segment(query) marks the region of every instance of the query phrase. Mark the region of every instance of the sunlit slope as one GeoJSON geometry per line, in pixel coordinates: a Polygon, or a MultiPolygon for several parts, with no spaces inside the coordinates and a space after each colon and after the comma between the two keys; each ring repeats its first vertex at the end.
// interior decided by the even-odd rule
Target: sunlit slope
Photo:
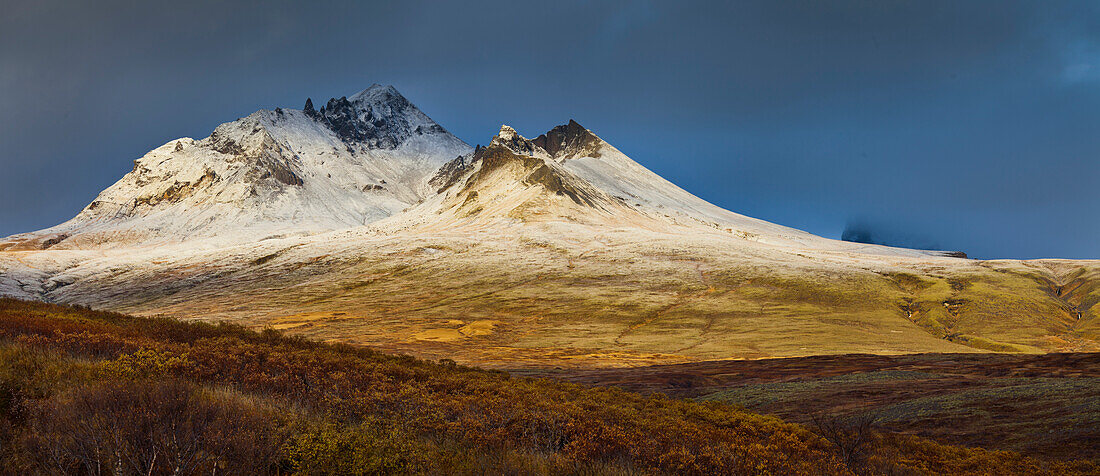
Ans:
{"type": "Polygon", "coordinates": [[[76,283],[61,289],[66,302],[84,303],[137,313],[238,320],[254,326],[270,326],[315,338],[345,341],[493,365],[621,365],[706,359],[747,358],[864,352],[868,353],[1097,350],[1097,262],[984,262],[944,258],[881,258],[853,263],[850,256],[740,246],[727,237],[702,235],[692,237],[627,231],[586,234],[586,228],[558,223],[509,234],[458,231],[429,237],[401,237],[347,231],[306,244],[277,240],[215,252],[182,263],[137,257],[145,266],[120,266],[118,273],[61,276],[76,283]],[[549,241],[546,232],[575,238],[549,241]]]}

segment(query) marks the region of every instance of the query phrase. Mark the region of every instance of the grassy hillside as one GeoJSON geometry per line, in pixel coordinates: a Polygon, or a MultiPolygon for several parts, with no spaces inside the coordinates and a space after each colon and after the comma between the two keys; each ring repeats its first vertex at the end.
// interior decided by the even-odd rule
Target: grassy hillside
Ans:
{"type": "Polygon", "coordinates": [[[87,305],[137,315],[168,315],[183,319],[228,320],[253,328],[269,327],[316,340],[363,344],[390,352],[496,368],[633,366],[737,358],[758,358],[860,353],[882,354],[972,352],[1026,353],[1100,351],[1100,261],[982,261],[950,258],[882,255],[772,246],[733,232],[695,228],[662,232],[630,228],[591,227],[562,221],[487,228],[443,228],[422,232],[387,232],[365,228],[314,237],[273,239],[223,249],[147,248],[136,250],[0,252],[0,293],[53,302],[87,305]]]}
{"type": "Polygon", "coordinates": [[[1041,354],[970,353],[966,354],[916,354],[896,356],[852,355],[733,361],[716,361],[638,368],[538,371],[525,374],[550,375],[577,383],[620,387],[646,393],[660,392],[675,397],[726,401],[756,412],[778,416],[788,421],[812,424],[815,415],[841,415],[854,420],[872,419],[878,427],[931,438],[941,442],[993,449],[1017,451],[1034,457],[1100,460],[1100,357],[1100,353],[1063,353],[1041,354]]]}
{"type": "Polygon", "coordinates": [[[848,426],[821,436],[807,428],[739,410],[722,402],[704,403],[543,380],[377,353],[366,349],[289,338],[269,330],[258,334],[237,326],[185,323],[12,300],[0,300],[0,466],[10,473],[139,474],[239,474],[389,474],[393,473],[694,474],[921,474],[1090,473],[1099,469],[1088,462],[1050,463],[1008,453],[945,446],[912,437],[864,432],[848,426]]]}

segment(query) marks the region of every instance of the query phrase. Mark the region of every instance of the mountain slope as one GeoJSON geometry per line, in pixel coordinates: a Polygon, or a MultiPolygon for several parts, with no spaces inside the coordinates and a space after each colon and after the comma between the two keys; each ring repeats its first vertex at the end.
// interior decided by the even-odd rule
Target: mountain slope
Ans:
{"type": "Polygon", "coordinates": [[[459,157],[445,165],[432,180],[440,194],[407,212],[379,224],[395,223],[404,228],[418,222],[452,226],[462,223],[518,222],[531,223],[562,220],[605,228],[627,227],[678,233],[716,233],[766,245],[892,256],[949,256],[953,253],[860,244],[827,239],[799,230],[730,212],[693,195],[642,166],[575,121],[570,121],[532,139],[527,139],[505,124],[489,144],[472,155],[459,157]]]}
{"type": "Polygon", "coordinates": [[[795,243],[803,245],[822,244],[820,237],[798,230],[777,225],[731,212],[709,203],[684,190],[642,166],[576,122],[571,119],[568,124],[556,127],[531,141],[565,169],[588,181],[607,193],[651,215],[662,216],[678,222],[696,223],[727,229],[735,229],[741,233],[755,235],[758,239],[776,243],[795,243]]]}
{"type": "Polygon", "coordinates": [[[387,229],[431,226],[436,228],[512,226],[526,226],[549,222],[566,222],[597,227],[659,227],[657,222],[565,168],[532,142],[519,135],[506,124],[487,146],[478,148],[473,154],[459,157],[442,167],[430,182],[438,187],[438,194],[405,213],[375,224],[381,229],[387,229]]]}
{"type": "Polygon", "coordinates": [[[134,169],[106,190],[72,220],[44,231],[9,238],[9,249],[115,247],[138,243],[159,243],[211,238],[226,242],[238,242],[291,233],[312,233],[361,225],[398,213],[431,193],[427,181],[441,164],[469,151],[470,147],[431,120],[391,87],[375,85],[349,98],[332,99],[321,111],[281,109],[259,111],[244,118],[218,126],[208,139],[196,140],[185,138],[171,141],[135,161],[134,169]]]}

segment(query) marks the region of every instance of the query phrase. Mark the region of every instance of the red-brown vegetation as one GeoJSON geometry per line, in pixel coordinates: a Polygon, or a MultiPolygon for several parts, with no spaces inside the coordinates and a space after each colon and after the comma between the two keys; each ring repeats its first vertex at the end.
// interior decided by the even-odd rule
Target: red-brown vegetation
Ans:
{"type": "Polygon", "coordinates": [[[1091,473],[1098,469],[1089,462],[1043,462],[1011,453],[943,446],[925,440],[875,433],[857,458],[846,458],[843,448],[805,427],[746,412],[724,403],[704,403],[531,378],[382,354],[367,349],[288,338],[273,331],[256,333],[237,326],[179,322],[0,299],[0,421],[0,464],[13,472],[68,472],[80,474],[286,474],[498,473],[841,474],[924,474],[1091,473]]]}

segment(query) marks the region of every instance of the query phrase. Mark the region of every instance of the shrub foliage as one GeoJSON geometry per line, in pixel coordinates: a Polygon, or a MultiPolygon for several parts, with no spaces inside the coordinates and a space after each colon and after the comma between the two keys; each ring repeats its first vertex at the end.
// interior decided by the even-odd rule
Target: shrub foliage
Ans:
{"type": "Polygon", "coordinates": [[[544,379],[514,378],[508,374],[379,353],[365,348],[318,343],[267,331],[257,333],[231,324],[185,323],[0,298],[0,466],[12,473],[121,475],[138,474],[698,474],[1086,474],[1099,469],[1090,462],[1044,462],[1013,454],[939,445],[928,441],[859,428],[859,447],[854,451],[843,429],[832,423],[823,437],[812,429],[744,411],[726,404],[645,396],[612,388],[591,388],[544,379]]]}

